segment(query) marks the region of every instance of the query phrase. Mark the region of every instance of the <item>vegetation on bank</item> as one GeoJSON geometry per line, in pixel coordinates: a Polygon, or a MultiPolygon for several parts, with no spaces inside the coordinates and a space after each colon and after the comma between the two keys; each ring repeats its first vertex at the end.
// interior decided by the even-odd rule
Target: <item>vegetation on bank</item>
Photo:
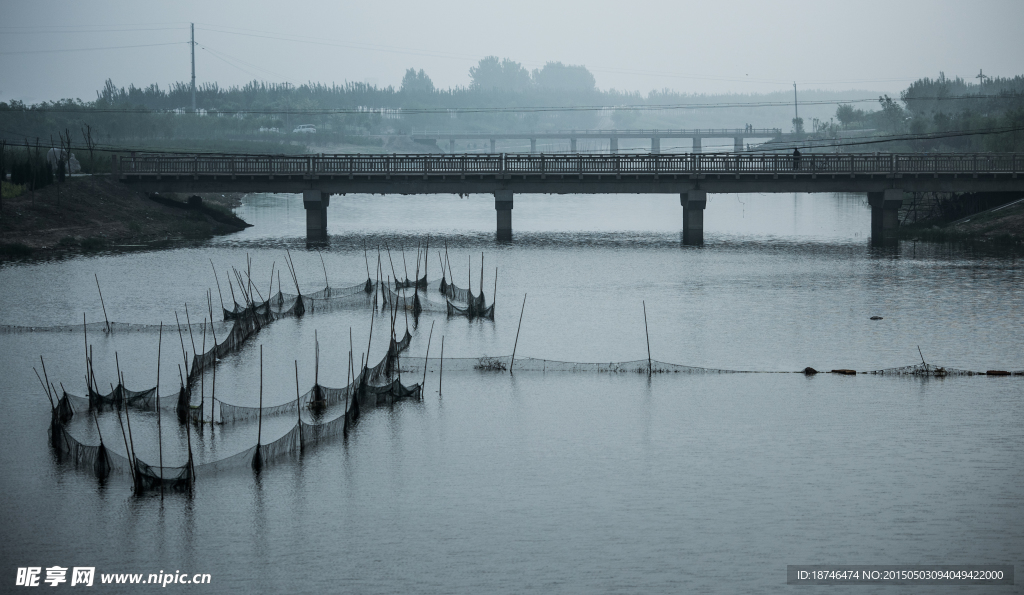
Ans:
{"type": "Polygon", "coordinates": [[[38,190],[21,189],[20,194],[9,181],[2,184],[9,193],[0,206],[0,260],[145,247],[151,247],[187,240],[199,240],[244,229],[249,225],[230,212],[238,198],[234,196],[207,195],[201,200],[184,201],[174,197],[150,197],[129,188],[106,175],[71,177],[63,183],[55,183],[38,190]]]}

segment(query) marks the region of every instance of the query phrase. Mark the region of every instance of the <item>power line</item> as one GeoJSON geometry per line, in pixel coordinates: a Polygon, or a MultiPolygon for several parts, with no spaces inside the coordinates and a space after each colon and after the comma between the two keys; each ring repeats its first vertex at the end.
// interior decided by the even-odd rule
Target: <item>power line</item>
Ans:
{"type": "Polygon", "coordinates": [[[163,46],[178,45],[188,44],[188,42],[170,42],[166,43],[146,44],[135,45],[115,46],[84,48],[72,48],[60,49],[38,50],[10,51],[0,52],[0,55],[33,54],[54,53],[92,51],[118,49],[122,49],[163,46]]]}

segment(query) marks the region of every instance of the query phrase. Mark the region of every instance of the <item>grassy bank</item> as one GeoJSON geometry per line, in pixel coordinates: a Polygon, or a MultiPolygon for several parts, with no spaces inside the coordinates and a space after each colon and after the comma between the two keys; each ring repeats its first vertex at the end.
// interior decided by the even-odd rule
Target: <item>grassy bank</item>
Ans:
{"type": "Polygon", "coordinates": [[[45,258],[56,255],[153,246],[184,240],[197,240],[239,231],[249,225],[231,214],[231,207],[238,203],[238,196],[205,195],[201,204],[190,205],[171,195],[160,201],[154,200],[103,175],[70,178],[64,183],[57,183],[33,192],[3,181],[3,200],[0,209],[0,261],[27,258],[45,258]]]}
{"type": "Polygon", "coordinates": [[[934,242],[981,242],[994,245],[1007,246],[1024,246],[1024,201],[991,209],[954,221],[947,222],[927,220],[911,225],[901,227],[900,234],[902,238],[934,242]]]}

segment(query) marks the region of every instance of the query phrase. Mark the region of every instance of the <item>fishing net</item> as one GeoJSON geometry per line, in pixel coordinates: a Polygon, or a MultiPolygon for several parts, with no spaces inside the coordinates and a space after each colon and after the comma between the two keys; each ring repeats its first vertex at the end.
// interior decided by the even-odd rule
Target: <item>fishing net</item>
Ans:
{"type": "MultiPolygon", "coordinates": [[[[404,280],[396,280],[395,286],[400,289],[409,289],[414,288],[414,282],[408,278],[404,280]]],[[[424,276],[418,279],[415,284],[419,289],[428,289],[428,281],[425,273],[424,276]]]]}
{"type": "Polygon", "coordinates": [[[431,312],[440,314],[444,314],[447,310],[444,304],[428,300],[425,295],[421,297],[418,292],[409,293],[406,289],[403,294],[396,292],[390,288],[386,287],[381,289],[384,296],[385,304],[393,304],[398,310],[407,310],[417,315],[423,312],[431,312]]]}
{"type": "Polygon", "coordinates": [[[513,365],[511,355],[468,358],[428,358],[430,359],[407,357],[401,359],[401,373],[422,374],[425,366],[428,372],[448,371],[459,372],[498,372],[507,371],[511,366],[514,372],[558,372],[581,373],[705,374],[740,373],[751,373],[747,371],[688,366],[652,360],[637,360],[618,362],[572,362],[526,357],[516,357],[513,365]]]}
{"type": "MultiPolygon", "coordinates": [[[[46,326],[34,326],[0,325],[0,334],[24,333],[37,332],[80,333],[84,331],[89,334],[106,334],[109,330],[109,334],[118,334],[134,332],[158,332],[162,326],[158,324],[147,324],[116,322],[93,322],[95,323],[46,326]]],[[[197,333],[202,333],[204,323],[181,324],[183,331],[191,330],[197,333]]],[[[224,334],[230,327],[230,321],[223,322],[219,321],[213,324],[217,333],[224,334]]],[[[207,322],[205,325],[209,331],[210,323],[207,322]]],[[[161,325],[166,329],[168,325],[161,325]]]]}
{"type": "Polygon", "coordinates": [[[929,364],[922,363],[913,365],[885,369],[867,372],[869,374],[888,376],[907,376],[930,377],[963,376],[986,375],[998,376],[1011,375],[1024,375],[1024,372],[1010,372],[993,370],[981,372],[982,371],[973,371],[929,364]]]}
{"type": "Polygon", "coordinates": [[[163,490],[181,492],[189,491],[193,485],[194,470],[191,462],[179,467],[168,467],[152,466],[145,463],[139,458],[135,458],[134,476],[137,493],[149,491],[163,490]]]}
{"type": "Polygon", "coordinates": [[[465,307],[458,306],[450,300],[446,302],[446,312],[448,316],[462,316],[470,319],[479,318],[484,318],[494,320],[494,311],[495,307],[493,303],[489,306],[484,306],[484,298],[482,294],[474,299],[465,307]]]}

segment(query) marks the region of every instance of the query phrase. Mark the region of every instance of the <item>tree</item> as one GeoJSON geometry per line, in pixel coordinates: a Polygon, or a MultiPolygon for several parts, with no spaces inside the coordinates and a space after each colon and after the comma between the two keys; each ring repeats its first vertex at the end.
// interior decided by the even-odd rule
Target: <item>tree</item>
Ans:
{"type": "Polygon", "coordinates": [[[507,59],[500,60],[494,56],[489,56],[480,60],[477,66],[471,67],[469,72],[471,80],[470,88],[479,91],[505,91],[522,92],[528,90],[531,86],[530,74],[520,63],[507,59]]]}
{"type": "Polygon", "coordinates": [[[435,92],[435,88],[431,80],[422,69],[417,73],[414,68],[409,68],[406,72],[402,80],[400,91],[403,93],[422,93],[429,94],[435,92]]]}
{"type": "Polygon", "coordinates": [[[887,95],[879,97],[879,102],[882,109],[882,118],[888,130],[893,133],[899,133],[903,131],[905,127],[906,116],[903,108],[887,95]]]}
{"type": "Polygon", "coordinates": [[[862,122],[865,116],[865,112],[862,110],[854,109],[852,105],[848,104],[840,104],[836,111],[836,118],[842,125],[845,128],[856,122],[862,122]]]}
{"type": "Polygon", "coordinates": [[[532,76],[534,83],[541,89],[578,94],[593,92],[596,88],[596,82],[594,77],[583,65],[565,65],[560,62],[549,62],[541,69],[534,69],[532,76]]]}

